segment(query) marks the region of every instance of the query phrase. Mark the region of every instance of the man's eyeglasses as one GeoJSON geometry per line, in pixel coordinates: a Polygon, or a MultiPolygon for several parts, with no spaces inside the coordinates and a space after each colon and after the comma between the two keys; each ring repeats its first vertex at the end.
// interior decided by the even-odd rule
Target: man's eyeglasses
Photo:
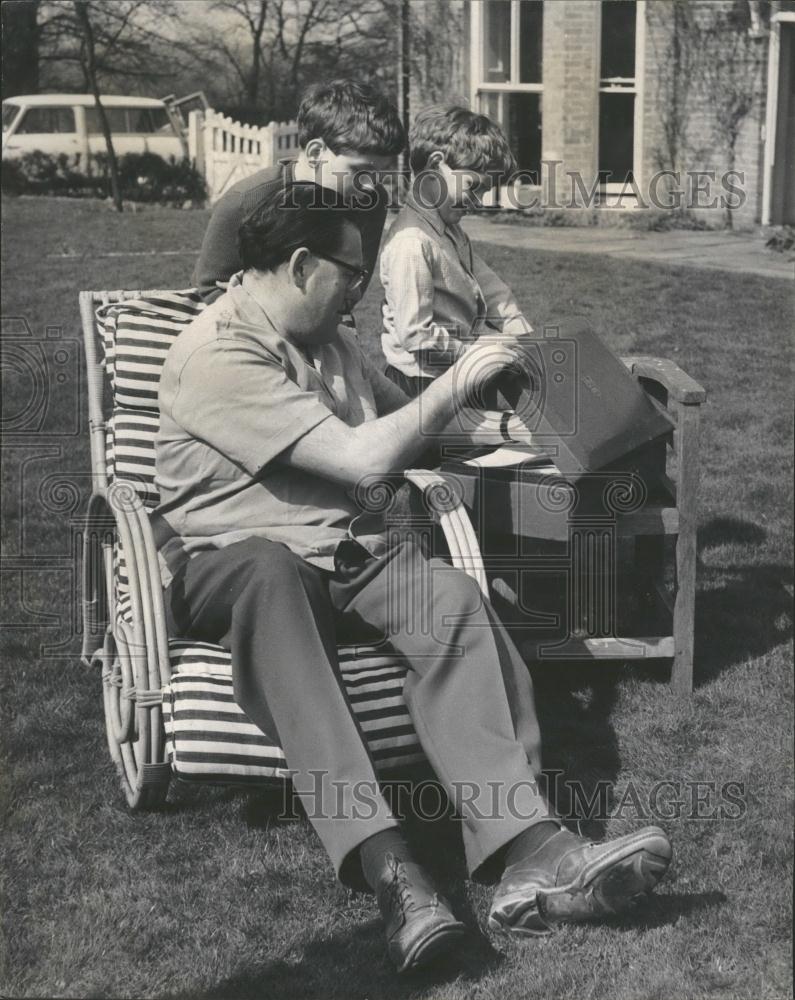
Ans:
{"type": "Polygon", "coordinates": [[[348,288],[349,292],[359,291],[369,276],[369,270],[352,264],[331,255],[312,250],[312,253],[319,258],[335,263],[347,271],[351,276],[348,281],[348,288]]]}

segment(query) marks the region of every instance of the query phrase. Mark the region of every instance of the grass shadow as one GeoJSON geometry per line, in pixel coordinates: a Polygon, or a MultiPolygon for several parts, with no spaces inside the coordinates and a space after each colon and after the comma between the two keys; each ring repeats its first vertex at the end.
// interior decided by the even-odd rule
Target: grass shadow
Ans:
{"type": "Polygon", "coordinates": [[[605,833],[605,819],[601,812],[591,816],[586,804],[593,800],[598,790],[613,786],[621,768],[618,740],[611,719],[617,696],[617,684],[624,672],[622,664],[588,661],[548,665],[538,664],[531,668],[542,735],[543,757],[547,794],[559,814],[572,829],[595,839],[602,839],[605,833]]]}
{"type": "Polygon", "coordinates": [[[203,991],[192,990],[169,995],[171,1000],[259,1000],[266,996],[302,998],[332,997],[361,998],[377,996],[383,1000],[402,1000],[440,989],[452,981],[475,983],[493,971],[504,959],[484,938],[471,933],[457,951],[436,961],[431,968],[397,976],[386,954],[382,927],[379,920],[370,920],[353,928],[314,938],[290,947],[291,956],[254,964],[203,991]]]}
{"type": "Polygon", "coordinates": [[[761,656],[788,639],[791,634],[792,570],[785,562],[758,563],[749,558],[747,562],[738,560],[743,547],[761,546],[768,536],[765,529],[754,523],[735,518],[724,517],[713,519],[700,529],[698,539],[699,559],[695,619],[694,681],[699,686],[708,682],[739,662],[761,656]],[[732,561],[711,563],[710,552],[724,548],[732,561]]]}
{"type": "Polygon", "coordinates": [[[605,925],[619,931],[646,931],[674,924],[682,917],[686,917],[704,910],[713,909],[728,903],[728,897],[718,889],[699,893],[652,893],[646,901],[621,918],[616,918],[606,921],[605,925]]]}

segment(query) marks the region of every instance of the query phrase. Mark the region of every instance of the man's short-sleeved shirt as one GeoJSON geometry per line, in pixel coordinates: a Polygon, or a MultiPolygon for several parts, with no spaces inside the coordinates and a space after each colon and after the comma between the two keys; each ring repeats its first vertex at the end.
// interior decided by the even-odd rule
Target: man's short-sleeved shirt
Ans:
{"type": "MultiPolygon", "coordinates": [[[[226,293],[199,315],[177,339],[167,355],[159,386],[160,427],[156,443],[156,481],[161,501],[154,518],[165,584],[188,556],[202,550],[222,547],[255,535],[285,543],[300,556],[326,569],[333,567],[333,552],[360,511],[344,486],[276,460],[279,454],[332,414],[354,427],[394,408],[406,399],[395,386],[369,365],[353,332],[342,328],[333,342],[313,347],[306,353],[279,333],[252,294],[247,277],[234,276],[226,293]]],[[[383,547],[383,535],[373,534],[358,539],[375,553],[383,547]]]]}

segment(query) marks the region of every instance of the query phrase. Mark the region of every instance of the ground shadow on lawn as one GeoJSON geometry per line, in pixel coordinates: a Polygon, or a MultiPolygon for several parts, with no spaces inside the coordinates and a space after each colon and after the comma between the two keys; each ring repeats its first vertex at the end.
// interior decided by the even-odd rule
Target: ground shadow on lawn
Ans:
{"type": "Polygon", "coordinates": [[[453,980],[476,983],[504,960],[483,937],[469,936],[460,951],[436,962],[432,968],[399,976],[394,971],[386,955],[383,942],[383,929],[376,919],[354,929],[307,941],[297,956],[288,960],[277,959],[251,966],[205,990],[173,994],[169,1000],[259,1000],[264,997],[316,998],[322,996],[340,996],[359,998],[376,996],[385,1000],[412,997],[440,989],[453,980]],[[328,979],[333,970],[336,978],[328,979]]]}
{"type": "Polygon", "coordinates": [[[786,563],[733,562],[720,565],[709,565],[704,558],[709,550],[721,546],[761,546],[768,536],[765,529],[753,523],[733,518],[715,518],[699,529],[695,632],[694,679],[696,687],[709,682],[737,663],[763,655],[787,640],[791,634],[792,568],[786,563]]]}
{"type": "Polygon", "coordinates": [[[650,894],[637,909],[621,917],[604,921],[605,925],[619,931],[645,931],[674,924],[680,919],[704,910],[717,908],[728,902],[727,896],[718,889],[704,892],[688,893],[665,893],[658,891],[650,894]]]}

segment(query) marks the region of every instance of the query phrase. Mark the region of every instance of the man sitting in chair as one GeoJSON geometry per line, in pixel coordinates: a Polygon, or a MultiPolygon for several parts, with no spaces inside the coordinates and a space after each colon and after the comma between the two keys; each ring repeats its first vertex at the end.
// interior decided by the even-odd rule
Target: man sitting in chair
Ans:
{"type": "MultiPolygon", "coordinates": [[[[161,421],[155,456],[161,502],[154,519],[167,588],[165,598],[170,634],[219,643],[232,652],[235,698],[254,723],[278,738],[311,821],[343,883],[375,891],[386,926],[389,955],[400,971],[418,968],[455,945],[465,930],[415,859],[399,824],[378,789],[374,767],[341,683],[336,645],[387,643],[408,661],[404,697],[423,750],[461,818],[467,866],[474,878],[502,869],[489,916],[490,927],[522,934],[545,934],[559,922],[595,919],[621,911],[660,880],[672,857],[665,833],[655,827],[596,845],[566,830],[539,790],[540,735],[528,669],[474,580],[405,538],[389,547],[384,532],[362,522],[350,494],[365,477],[410,469],[431,438],[440,436],[472,395],[475,368],[495,376],[518,360],[511,345],[481,342],[414,400],[370,365],[352,331],[339,327],[340,313],[364,279],[360,233],[347,210],[323,206],[322,189],[305,182],[277,192],[245,221],[239,234],[242,269],[226,292],[181,333],[168,354],[160,384],[161,421]]],[[[477,441],[500,443],[500,431],[485,431],[477,441]]],[[[485,415],[478,428],[500,425],[485,415]]]]}

